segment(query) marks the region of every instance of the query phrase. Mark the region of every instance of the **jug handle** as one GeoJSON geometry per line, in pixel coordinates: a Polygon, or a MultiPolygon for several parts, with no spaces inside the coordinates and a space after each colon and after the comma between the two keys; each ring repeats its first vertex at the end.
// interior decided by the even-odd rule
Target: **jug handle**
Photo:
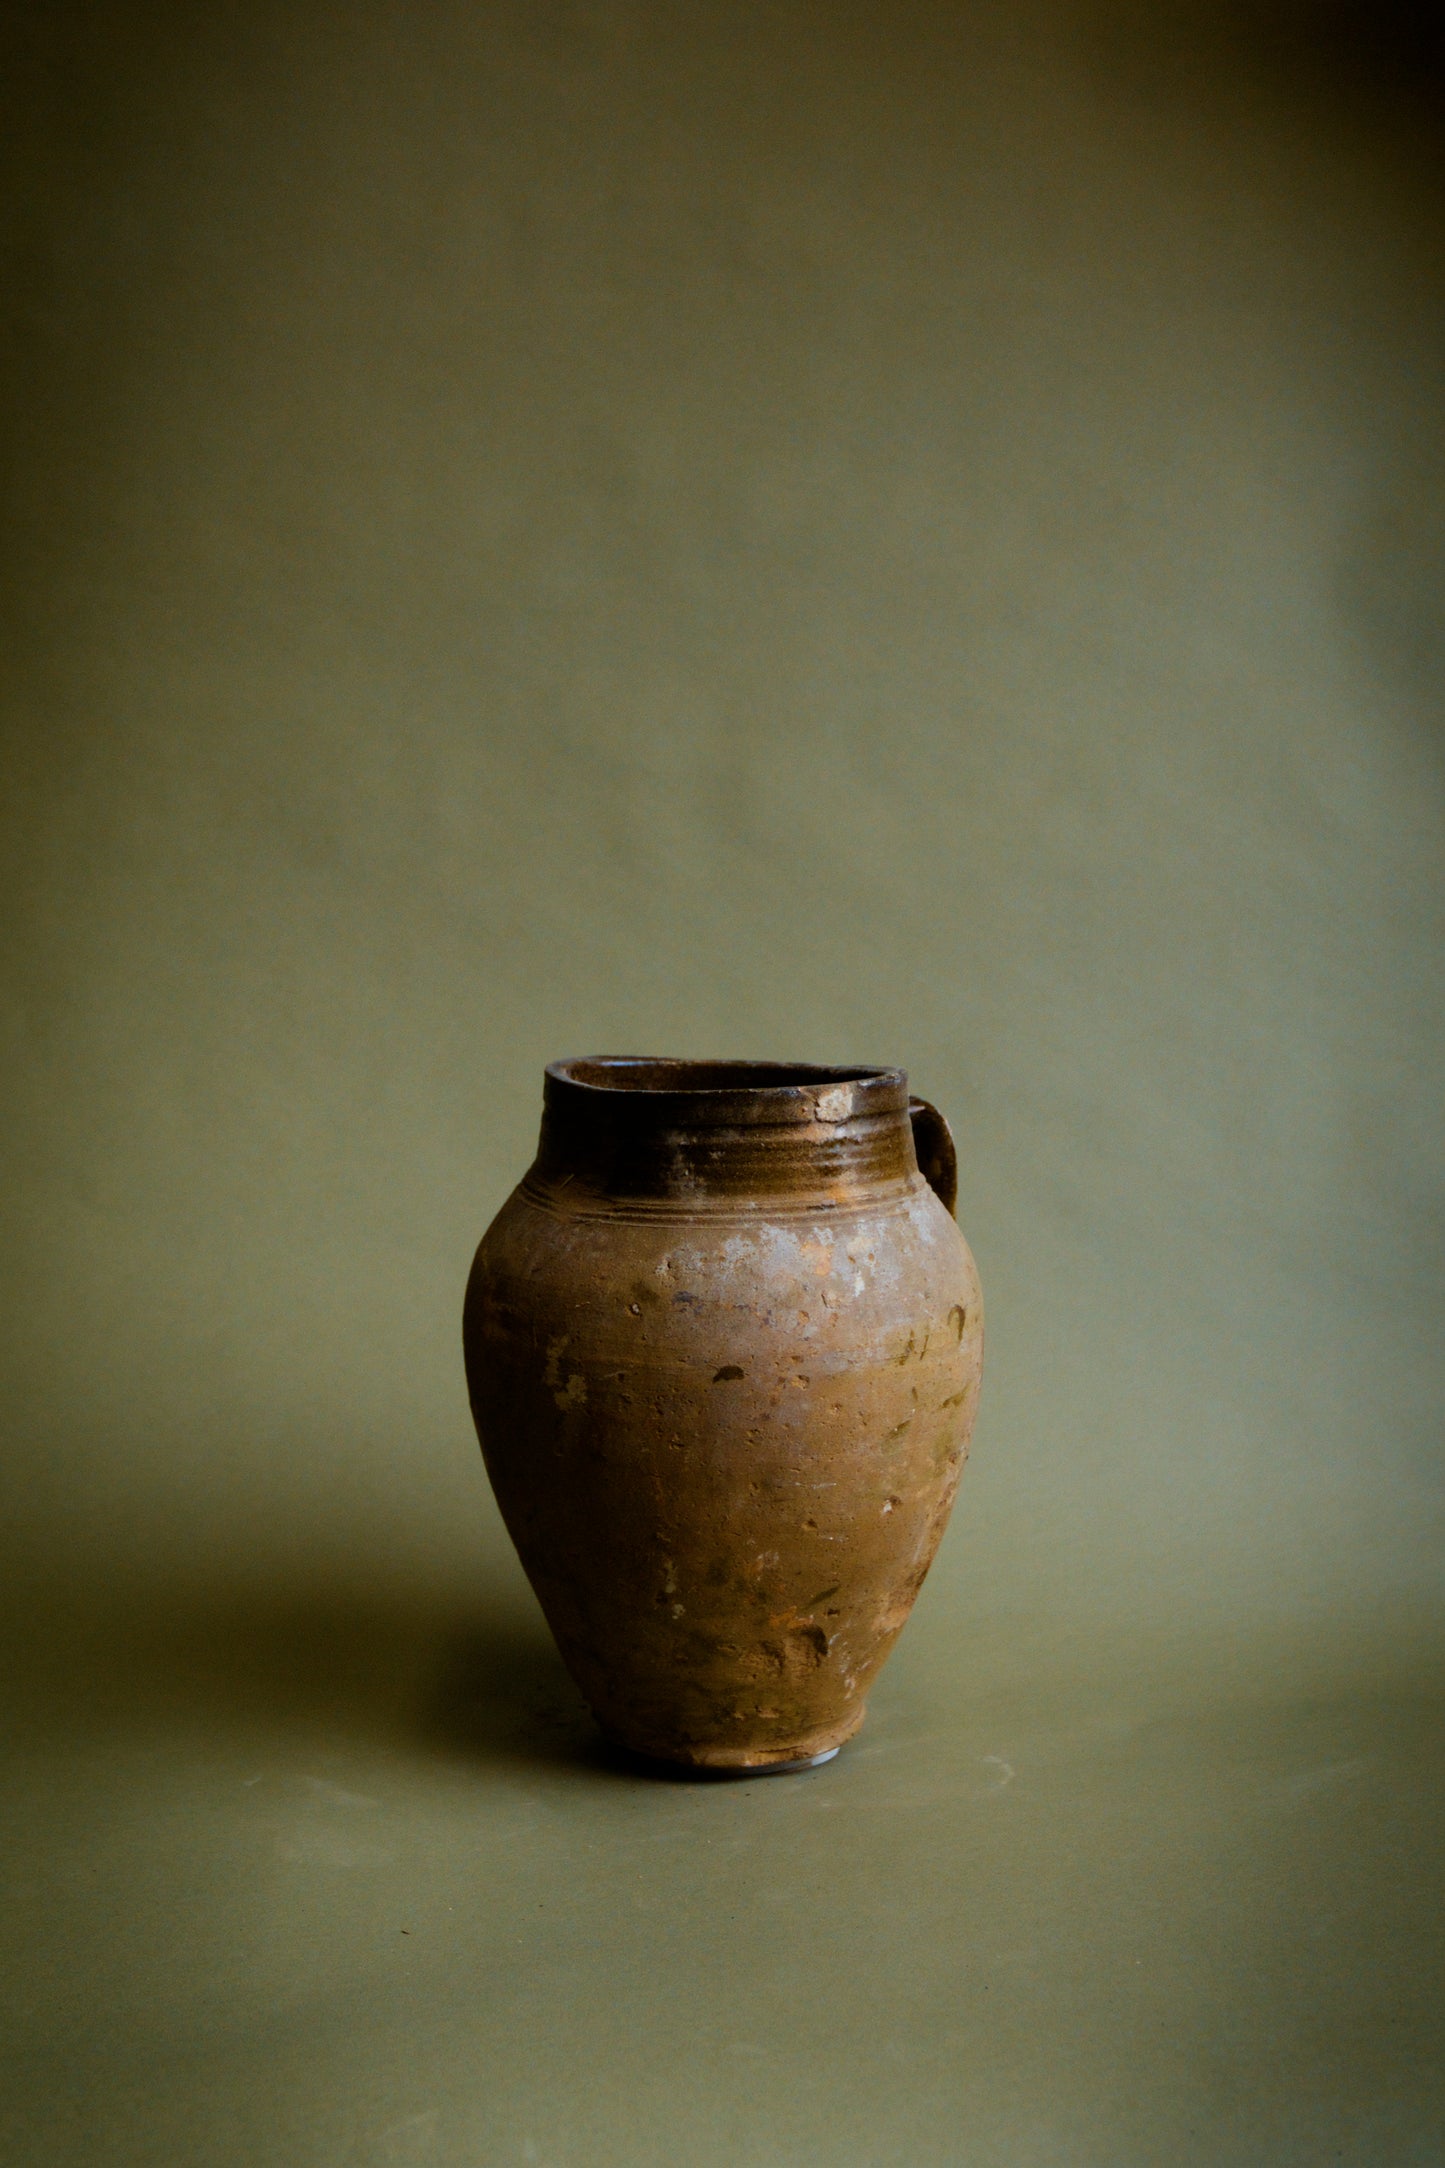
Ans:
{"type": "Polygon", "coordinates": [[[928,1101],[913,1096],[908,1104],[917,1161],[920,1170],[950,1215],[955,1215],[957,1195],[957,1154],[951,1130],[944,1116],[928,1101]]]}

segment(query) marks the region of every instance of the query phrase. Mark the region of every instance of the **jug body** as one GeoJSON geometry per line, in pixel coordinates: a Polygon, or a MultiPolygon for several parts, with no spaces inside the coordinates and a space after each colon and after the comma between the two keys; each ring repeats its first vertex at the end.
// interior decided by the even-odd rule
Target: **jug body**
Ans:
{"type": "Polygon", "coordinates": [[[601,1058],[550,1066],[538,1159],[484,1236],[470,1278],[463,1321],[468,1383],[481,1446],[503,1517],[569,1669],[607,1734],[644,1756],[715,1770],[792,1768],[827,1758],[861,1723],[868,1689],[905,1621],[942,1535],[968,1445],[982,1372],[982,1306],[977,1270],[950,1213],[951,1144],[940,1116],[913,1101],[901,1071],[601,1058]]]}

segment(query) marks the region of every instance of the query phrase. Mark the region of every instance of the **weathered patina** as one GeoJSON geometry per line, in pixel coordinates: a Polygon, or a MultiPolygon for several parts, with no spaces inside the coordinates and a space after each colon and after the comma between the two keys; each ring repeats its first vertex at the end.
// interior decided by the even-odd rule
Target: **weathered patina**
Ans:
{"type": "Polygon", "coordinates": [[[982,1366],[982,1306],[975,1264],[953,1219],[954,1152],[946,1124],[897,1070],[605,1057],[550,1065],[538,1158],[482,1240],[467,1291],[464,1332],[470,1398],[489,1473],[507,1526],[569,1668],[607,1734],[631,1751],[708,1770],[787,1768],[827,1758],[862,1722],[867,1691],[906,1620],[944,1529],[972,1429],[982,1366]]]}

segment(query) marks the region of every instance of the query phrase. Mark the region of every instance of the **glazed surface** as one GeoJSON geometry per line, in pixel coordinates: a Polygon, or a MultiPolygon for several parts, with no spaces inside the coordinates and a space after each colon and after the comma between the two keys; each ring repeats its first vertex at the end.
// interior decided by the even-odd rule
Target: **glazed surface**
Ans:
{"type": "MultiPolygon", "coordinates": [[[[641,1753],[715,1767],[765,1765],[826,1751],[858,1727],[867,1690],[906,1619],[947,1520],[972,1428],[983,1355],[978,1274],[955,1223],[906,1154],[890,1161],[879,1140],[888,1120],[852,1103],[825,1104],[792,1134],[799,1152],[821,1128],[833,1152],[812,1157],[826,1172],[786,1194],[744,1201],[727,1182],[628,1198],[568,1174],[563,1154],[544,1152],[483,1239],[467,1290],[465,1340],[471,1400],[489,1473],[507,1526],[567,1663],[606,1731],[641,1753]],[[851,1130],[860,1174],[837,1180],[842,1137],[851,1130]]],[[[735,1166],[723,1137],[709,1147],[735,1166]]]]}

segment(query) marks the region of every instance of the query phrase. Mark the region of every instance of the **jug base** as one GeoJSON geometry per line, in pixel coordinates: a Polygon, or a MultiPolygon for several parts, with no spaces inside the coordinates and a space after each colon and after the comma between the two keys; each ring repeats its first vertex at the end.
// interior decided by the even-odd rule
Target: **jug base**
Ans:
{"type": "Polygon", "coordinates": [[[639,1772],[669,1781],[726,1782],[809,1771],[830,1762],[840,1753],[840,1745],[835,1745],[814,1754],[798,1758],[766,1760],[755,1763],[716,1763],[680,1760],[647,1755],[609,1740],[608,1745],[618,1757],[639,1772]]]}
{"type": "Polygon", "coordinates": [[[866,1711],[858,1707],[843,1726],[834,1725],[818,1730],[789,1747],[771,1753],[767,1749],[692,1745],[672,1753],[659,1753],[627,1742],[602,1727],[610,1745],[631,1762],[660,1775],[699,1779],[742,1779],[774,1774],[800,1773],[829,1763],[861,1726],[866,1711]]]}

